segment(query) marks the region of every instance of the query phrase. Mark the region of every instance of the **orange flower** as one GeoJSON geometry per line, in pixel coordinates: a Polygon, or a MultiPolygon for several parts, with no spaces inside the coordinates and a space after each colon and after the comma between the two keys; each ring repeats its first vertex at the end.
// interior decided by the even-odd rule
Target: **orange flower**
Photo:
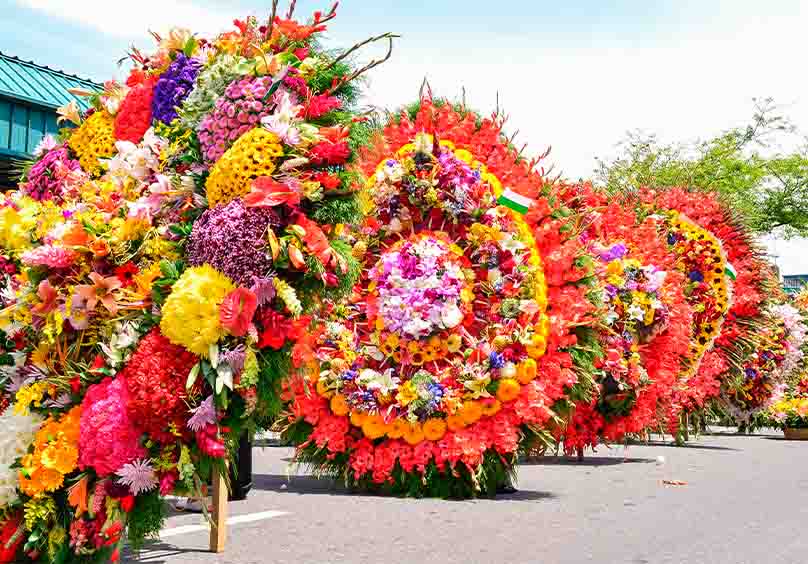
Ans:
{"type": "Polygon", "coordinates": [[[430,418],[423,424],[423,434],[426,439],[432,441],[438,441],[445,435],[447,427],[444,420],[436,418],[430,418]]]}
{"type": "Polygon", "coordinates": [[[408,427],[406,432],[403,437],[404,439],[409,445],[414,446],[420,443],[424,440],[425,436],[422,427],[419,423],[411,423],[408,427]]]}
{"type": "Polygon", "coordinates": [[[76,509],[76,517],[80,517],[88,509],[87,502],[87,488],[88,478],[85,474],[78,482],[69,488],[68,501],[69,504],[76,509]]]}
{"type": "Polygon", "coordinates": [[[347,415],[349,411],[349,407],[344,395],[339,394],[335,394],[330,401],[330,406],[331,410],[335,415],[339,416],[343,416],[347,415]]]}
{"type": "Polygon", "coordinates": [[[465,427],[465,423],[463,419],[458,413],[447,416],[446,423],[449,430],[453,431],[457,431],[461,430],[465,427]]]}
{"type": "Polygon", "coordinates": [[[380,438],[384,436],[387,430],[387,427],[381,415],[377,414],[373,414],[366,417],[362,425],[362,429],[365,436],[372,440],[380,438]]]}
{"type": "Polygon", "coordinates": [[[537,366],[536,361],[532,358],[528,358],[518,365],[517,374],[517,379],[519,383],[525,385],[531,382],[537,376],[537,366]]]}
{"type": "Polygon", "coordinates": [[[463,404],[458,413],[465,425],[470,425],[479,420],[482,416],[482,408],[478,402],[468,401],[463,404]]]}
{"type": "Polygon", "coordinates": [[[504,403],[511,401],[517,398],[520,392],[521,388],[517,381],[509,378],[510,379],[504,379],[499,382],[499,386],[496,393],[497,399],[504,403]]]}
{"type": "Polygon", "coordinates": [[[500,401],[494,398],[484,398],[481,402],[482,415],[488,417],[495,415],[501,409],[501,405],[500,401]]]}

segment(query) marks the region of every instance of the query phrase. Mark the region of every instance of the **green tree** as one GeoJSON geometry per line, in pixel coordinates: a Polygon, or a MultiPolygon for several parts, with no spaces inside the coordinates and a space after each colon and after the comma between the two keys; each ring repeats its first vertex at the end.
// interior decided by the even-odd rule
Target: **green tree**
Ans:
{"type": "Polygon", "coordinates": [[[682,186],[719,193],[735,210],[739,211],[751,229],[758,233],[776,233],[784,237],[808,235],[808,144],[791,151],[779,150],[781,141],[794,139],[797,130],[778,110],[770,98],[755,102],[755,111],[751,123],[745,127],[732,129],[706,141],[666,144],[659,142],[656,136],[635,131],[629,133],[619,145],[620,155],[612,161],[598,160],[595,181],[610,191],[632,191],[644,186],[664,187],[682,186]]]}

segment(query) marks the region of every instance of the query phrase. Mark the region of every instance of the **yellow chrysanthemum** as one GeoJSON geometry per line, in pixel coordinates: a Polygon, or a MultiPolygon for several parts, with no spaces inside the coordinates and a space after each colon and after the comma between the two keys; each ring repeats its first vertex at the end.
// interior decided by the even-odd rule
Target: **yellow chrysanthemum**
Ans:
{"type": "Polygon", "coordinates": [[[166,300],[162,310],[161,331],[172,343],[179,345],[200,356],[208,357],[210,345],[215,344],[226,332],[220,323],[219,308],[226,295],[235,289],[233,282],[226,276],[205,263],[205,265],[187,269],[172,287],[171,293],[166,300]]]}
{"type": "Polygon", "coordinates": [[[256,128],[242,135],[222,156],[213,167],[206,183],[207,198],[210,208],[220,203],[225,204],[248,193],[251,188],[251,180],[263,176],[270,176],[275,170],[275,160],[283,155],[283,148],[277,136],[262,128],[256,128]]]}
{"type": "Polygon", "coordinates": [[[100,175],[103,170],[99,159],[110,158],[114,155],[115,151],[114,118],[106,111],[96,111],[72,134],[68,142],[69,147],[78,155],[81,168],[95,176],[100,175]]]}

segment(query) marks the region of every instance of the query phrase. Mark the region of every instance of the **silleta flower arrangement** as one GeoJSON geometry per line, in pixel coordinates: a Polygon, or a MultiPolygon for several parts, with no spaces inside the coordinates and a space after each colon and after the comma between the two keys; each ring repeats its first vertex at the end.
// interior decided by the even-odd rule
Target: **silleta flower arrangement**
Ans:
{"type": "MultiPolygon", "coordinates": [[[[15,437],[3,450],[0,513],[4,543],[1,561],[91,562],[117,560],[124,537],[135,547],[160,530],[164,516],[162,496],[170,493],[203,495],[213,468],[220,470],[240,435],[270,422],[279,409],[280,380],[307,347],[306,328],[323,297],[339,301],[359,279],[360,266],[337,226],[361,221],[358,174],[348,169],[370,129],[355,114],[356,78],[382,61],[357,69],[346,61],[361,45],[337,55],[324,51],[317,38],[336,14],[318,12],[306,23],[293,19],[294,1],[287,15],[236,20],[234,30],[206,39],[181,28],[159,37],[155,53],[131,52],[132,69],[125,83],[106,82],[103,92],[89,94],[92,108],[82,115],[74,103],[59,110],[76,128],[63,130],[59,139],[45,138],[18,191],[0,198],[0,374],[4,428],[15,437]]],[[[385,33],[370,41],[392,41],[385,33]]]]}
{"type": "MultiPolygon", "coordinates": [[[[771,271],[741,220],[713,193],[699,192],[676,188],[662,191],[645,190],[639,195],[642,201],[650,210],[669,214],[675,220],[685,220],[693,227],[681,226],[693,233],[697,241],[707,241],[712,236],[720,245],[720,255],[712,242],[691,257],[702,276],[711,268],[717,277],[723,276],[718,272],[722,263],[725,267],[724,280],[716,279],[710,283],[713,298],[705,299],[704,314],[712,307],[721,309],[724,304],[722,286],[726,287],[729,303],[725,318],[711,348],[705,352],[696,372],[689,370],[683,372],[682,379],[674,398],[686,411],[695,411],[704,407],[706,403],[722,394],[722,387],[729,383],[737,383],[743,371],[743,359],[759,345],[758,338],[765,324],[766,295],[772,295],[773,279],[771,271]]],[[[706,318],[707,324],[700,326],[694,334],[694,347],[700,347],[702,338],[708,343],[714,330],[713,320],[706,318]]],[[[698,300],[692,302],[698,315],[698,300]]],[[[675,223],[671,226],[676,231],[680,229],[675,223]]],[[[686,259],[682,266],[690,267],[686,259]]]]}
{"type": "Polygon", "coordinates": [[[589,228],[581,235],[581,243],[591,249],[596,258],[601,323],[597,336],[604,355],[597,360],[595,395],[590,402],[577,401],[573,417],[559,432],[559,438],[563,438],[566,452],[581,452],[587,446],[594,448],[599,442],[620,442],[628,435],[641,436],[678,412],[671,395],[688,353],[692,323],[692,308],[685,293],[687,279],[679,270],[679,256],[670,250],[664,233],[665,217],[639,215],[630,201],[618,201],[594,190],[590,184],[580,184],[567,196],[585,213],[589,228]]]}
{"type": "MultiPolygon", "coordinates": [[[[287,383],[289,410],[285,436],[299,445],[297,459],[323,473],[337,475],[349,482],[403,494],[462,497],[493,493],[514,469],[516,457],[553,418],[553,404],[577,383],[570,356],[560,345],[560,334],[567,332],[571,311],[560,312],[554,325],[549,316],[548,275],[551,271],[536,241],[540,228],[551,230],[548,202],[542,195],[543,178],[504,144],[498,121],[455,110],[449,104],[425,99],[410,112],[390,122],[361,163],[369,177],[367,188],[371,217],[353,233],[355,255],[363,260],[361,282],[349,306],[335,306],[313,339],[313,362],[306,374],[287,383]]],[[[569,260],[557,245],[554,260],[569,260]]],[[[566,334],[563,343],[572,347],[576,337],[566,334]]]]}

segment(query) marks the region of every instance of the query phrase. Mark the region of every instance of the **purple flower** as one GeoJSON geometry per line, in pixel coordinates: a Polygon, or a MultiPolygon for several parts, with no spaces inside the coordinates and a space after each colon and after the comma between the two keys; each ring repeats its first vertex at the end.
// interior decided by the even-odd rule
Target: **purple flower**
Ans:
{"type": "Polygon", "coordinates": [[[208,425],[216,422],[216,410],[213,401],[213,396],[211,395],[196,408],[193,410],[193,414],[187,424],[188,428],[195,432],[201,431],[203,429],[208,425]]]}
{"type": "Polygon", "coordinates": [[[605,262],[611,262],[611,261],[623,258],[628,252],[626,245],[622,243],[617,243],[608,249],[599,253],[601,260],[605,262]]]}
{"type": "Polygon", "coordinates": [[[167,70],[161,75],[154,89],[152,104],[152,112],[154,119],[167,124],[174,120],[177,116],[177,109],[192,90],[196,77],[199,72],[201,65],[199,61],[180,54],[169,66],[167,70]]]}
{"type": "Polygon", "coordinates": [[[265,236],[267,229],[274,225],[279,225],[279,219],[276,212],[268,208],[247,208],[241,200],[234,200],[225,205],[221,204],[204,212],[194,225],[188,244],[188,262],[193,266],[200,266],[207,263],[228,276],[239,285],[248,286],[257,278],[264,278],[270,271],[272,264],[271,256],[266,251],[265,236]]]}
{"type": "Polygon", "coordinates": [[[63,145],[48,152],[32,166],[27,176],[27,182],[21,184],[22,192],[36,200],[53,200],[61,203],[64,184],[63,179],[69,172],[80,169],[79,161],[69,158],[67,150],[63,145]]]}

